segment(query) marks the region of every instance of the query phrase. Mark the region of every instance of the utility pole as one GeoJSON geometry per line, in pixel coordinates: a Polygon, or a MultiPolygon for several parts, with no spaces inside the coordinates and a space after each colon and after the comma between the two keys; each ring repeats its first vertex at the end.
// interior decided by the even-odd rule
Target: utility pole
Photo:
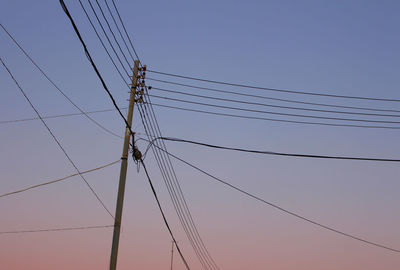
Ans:
{"type": "Polygon", "coordinates": [[[174,269],[173,268],[173,260],[174,246],[174,241],[172,241],[171,257],[171,265],[170,270],[174,269]]]}
{"type": "Polygon", "coordinates": [[[114,226],[112,245],[110,264],[110,270],[115,270],[116,268],[119,242],[122,214],[124,196],[126,179],[127,169],[127,162],[129,150],[129,146],[131,134],[130,128],[132,126],[132,122],[134,107],[136,91],[138,84],[138,77],[139,63],[140,63],[137,59],[134,63],[132,81],[130,92],[129,106],[127,118],[127,121],[130,127],[126,127],[121,161],[120,175],[119,182],[118,193],[114,226]]]}

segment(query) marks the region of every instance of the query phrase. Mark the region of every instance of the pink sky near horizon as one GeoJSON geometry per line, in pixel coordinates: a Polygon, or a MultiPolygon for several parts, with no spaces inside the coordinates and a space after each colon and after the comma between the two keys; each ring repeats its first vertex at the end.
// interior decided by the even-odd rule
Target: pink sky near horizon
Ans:
{"type": "MultiPolygon", "coordinates": [[[[330,94],[400,99],[400,39],[398,33],[400,4],[395,1],[311,1],[294,1],[203,1],[199,2],[159,1],[116,1],[142,62],[151,69],[191,76],[255,85],[330,94]]],[[[230,183],[279,206],[338,230],[400,250],[400,169],[397,163],[326,160],[268,156],[223,151],[166,141],[169,151],[230,183]]],[[[343,270],[400,270],[400,254],[345,237],[293,217],[243,195],[172,159],[184,194],[202,239],[221,270],[343,270]]],[[[177,111],[154,107],[163,135],[227,146],[282,152],[389,158],[400,158],[399,130],[345,128],[292,124],[229,118],[177,111]]],[[[68,20],[57,1],[6,1],[0,4],[1,22],[56,83],[80,106],[86,111],[113,108],[111,103],[90,66],[68,20]]],[[[0,270],[108,269],[112,235],[111,227],[91,230],[13,234],[0,234],[0,270]]],[[[104,225],[114,223],[78,176],[65,181],[0,199],[0,232],[22,230],[104,225]]],[[[141,269],[145,270],[170,269],[171,241],[143,172],[130,159],[129,163],[118,265],[118,270],[141,269]]],[[[0,124],[0,194],[76,173],[39,120],[16,123],[0,124]]],[[[81,116],[45,120],[82,172],[119,159],[123,141],[111,136],[81,116]]],[[[41,75],[0,29],[0,55],[43,116],[77,112],[41,75]]],[[[65,1],[96,63],[120,106],[126,107],[128,93],[100,45],[77,1],[65,1]]],[[[192,270],[202,268],[180,224],[152,153],[145,160],[169,223],[192,270]]],[[[0,121],[33,117],[34,113],[2,66],[0,72],[0,121]]],[[[110,210],[115,211],[120,164],[116,164],[85,176],[110,210]]],[[[371,101],[341,100],[285,94],[267,93],[277,98],[289,98],[317,102],[400,110],[398,102],[382,103],[371,101]]],[[[114,132],[123,134],[124,124],[114,111],[91,116],[114,132]]],[[[135,110],[133,130],[144,133],[139,114],[135,110]]],[[[165,85],[148,80],[146,84],[181,91],[193,90],[165,85]]],[[[175,250],[174,270],[186,269],[175,250]]],[[[258,95],[262,92],[220,86],[225,90],[234,90],[258,95]]],[[[179,83],[193,83],[199,86],[211,86],[194,82],[179,79],[179,83]]],[[[147,145],[141,141],[138,145],[143,152],[147,145]]],[[[171,79],[149,73],[149,77],[171,79]]],[[[210,94],[194,90],[193,94],[210,94]]]]}

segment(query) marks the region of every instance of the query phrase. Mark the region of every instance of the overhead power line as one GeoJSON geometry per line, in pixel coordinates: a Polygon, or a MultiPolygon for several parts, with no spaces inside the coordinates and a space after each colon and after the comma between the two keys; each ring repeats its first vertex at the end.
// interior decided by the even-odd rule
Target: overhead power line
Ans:
{"type": "MultiPolygon", "coordinates": [[[[21,189],[16,191],[11,192],[0,195],[0,198],[16,194],[24,192],[29,190],[48,185],[60,182],[79,175],[79,173],[76,173],[71,175],[60,178],[55,180],[49,181],[42,183],[30,186],[26,188],[21,189]]],[[[112,162],[96,168],[80,172],[80,174],[86,174],[95,171],[100,170],[104,168],[108,167],[120,162],[120,160],[119,160],[112,162]]]]}
{"type": "Polygon", "coordinates": [[[280,92],[294,94],[308,95],[317,96],[331,97],[336,98],[356,99],[363,100],[380,101],[389,102],[400,102],[400,99],[379,98],[369,97],[354,96],[329,94],[299,91],[290,90],[273,88],[256,86],[241,84],[225,82],[212,80],[193,77],[186,76],[175,74],[158,71],[150,70],[147,71],[157,74],[192,80],[204,82],[216,84],[232,86],[245,88],[262,90],[269,91],[280,92]]]}
{"type": "Polygon", "coordinates": [[[166,218],[166,217],[162,208],[156,192],[144,162],[142,159],[140,161],[144,169],[146,175],[153,194],[156,200],[157,204],[162,216],[164,222],[169,232],[171,237],[174,242],[180,256],[187,269],[190,270],[190,268],[180,249],[175,237],[174,236],[166,218]]]}
{"type": "MultiPolygon", "coordinates": [[[[157,148],[152,148],[154,154],[160,169],[175,209],[180,220],[182,226],[200,262],[205,270],[212,269],[219,269],[219,268],[204,243],[198,231],[183,193],[173,166],[171,161],[168,155],[161,151],[157,151],[157,148]]],[[[145,88],[144,103],[138,106],[145,112],[140,114],[143,122],[144,120],[143,126],[146,127],[146,117],[149,124],[146,130],[147,135],[150,139],[158,136],[162,137],[160,128],[157,122],[156,116],[148,95],[148,89],[145,88]]],[[[161,140],[159,146],[166,150],[166,144],[161,140]]]]}
{"type": "Polygon", "coordinates": [[[121,136],[113,132],[102,125],[91,117],[82,109],[74,102],[72,100],[69,96],[65,94],[65,92],[61,90],[61,89],[44,71],[22,47],[10,33],[0,22],[0,26],[14,43],[31,62],[40,72],[55,88],[57,91],[61,93],[63,97],[67,99],[70,103],[84,115],[92,122],[99,127],[108,133],[114,136],[121,138],[121,136]]]}
{"type": "Polygon", "coordinates": [[[215,112],[196,109],[192,109],[173,106],[163,104],[159,104],[152,102],[151,104],[158,107],[162,107],[172,109],[193,112],[214,115],[244,119],[248,119],[265,121],[280,122],[287,123],[302,124],[322,126],[345,127],[359,128],[378,129],[393,129],[398,130],[400,127],[392,126],[388,126],[366,125],[344,124],[338,124],[322,122],[299,121],[295,120],[281,119],[261,117],[242,115],[231,114],[215,112]]]}
{"type": "Polygon", "coordinates": [[[345,111],[329,110],[318,109],[286,106],[270,104],[257,102],[253,102],[244,100],[239,100],[228,98],[222,98],[213,96],[209,96],[196,94],[173,90],[155,87],[153,87],[150,89],[154,91],[154,90],[163,92],[176,94],[207,99],[216,101],[220,101],[236,103],[240,104],[253,105],[259,106],[276,108],[283,109],[297,110],[306,111],[317,112],[330,113],[341,114],[358,115],[367,116],[388,117],[400,117],[400,114],[384,114],[356,112],[345,111]]]}
{"type": "MultiPolygon", "coordinates": [[[[152,149],[156,160],[161,172],[164,182],[166,186],[175,210],[188,239],[200,262],[205,270],[212,269],[219,269],[210,255],[202,240],[192,217],[174,169],[168,155],[154,147],[152,149]]],[[[153,110],[148,111],[145,105],[139,103],[139,112],[148,138],[154,138],[157,134],[161,134],[158,124],[155,119],[155,115],[153,110]]],[[[160,140],[161,144],[155,143],[159,147],[166,149],[165,144],[160,140]]],[[[144,96],[146,100],[148,97],[144,96]]]]}
{"type": "Polygon", "coordinates": [[[109,90],[97,67],[94,62],[80,33],[70,13],[63,0],[60,0],[60,3],[65,13],[69,19],[72,25],[74,30],[82,45],[85,53],[95,72],[101,82],[102,85],[104,89],[107,93],[111,100],[114,106],[117,110],[124,122],[125,122],[126,126],[132,134],[134,133],[131,128],[131,127],[122,113],[115,100],[113,96],[109,90]]]}
{"type": "MultiPolygon", "coordinates": [[[[118,54],[115,48],[102,24],[99,17],[90,0],[88,0],[90,7],[95,16],[97,21],[101,28],[109,44],[121,66],[125,72],[128,77],[130,75],[126,72],[126,68],[118,54]]],[[[83,8],[82,2],[81,5],[83,8]]],[[[85,10],[84,7],[83,9],[85,10]]],[[[78,0],[80,1],[82,0],[78,0]]],[[[86,14],[86,11],[85,12],[86,14]]]]}
{"type": "Polygon", "coordinates": [[[323,103],[309,102],[302,100],[298,100],[278,98],[269,96],[251,94],[249,93],[237,92],[226,90],[198,86],[189,84],[185,84],[172,81],[156,79],[155,78],[147,77],[147,80],[155,81],[161,83],[174,85],[192,88],[197,89],[204,90],[217,93],[222,93],[232,95],[240,96],[248,98],[256,98],[260,99],[277,101],[289,103],[308,105],[319,106],[323,107],[336,108],[348,109],[357,110],[371,111],[380,112],[389,112],[400,113],[400,110],[386,109],[374,108],[368,107],[350,106],[330,104],[323,103]]]}
{"type": "MultiPolygon", "coordinates": [[[[127,78],[129,78],[129,75],[124,68],[120,59],[118,59],[120,63],[122,66],[123,71],[126,73],[126,77],[123,76],[121,71],[117,66],[109,51],[103,41],[99,34],[90,17],[88,13],[81,0],[79,0],[79,2],[91,26],[100,42],[105,51],[113,65],[117,71],[122,80],[127,86],[129,89],[129,86],[127,82],[126,81],[127,78]]],[[[107,38],[107,36],[103,28],[103,34],[104,32],[107,38]]],[[[114,53],[116,53],[114,48],[114,53]]],[[[111,47],[113,48],[112,45],[111,43],[111,47]]],[[[99,18],[97,17],[96,17],[97,19],[99,18]]]]}
{"type": "Polygon", "coordinates": [[[49,232],[69,231],[79,230],[98,229],[104,228],[108,228],[115,227],[112,225],[100,225],[98,226],[94,226],[76,227],[58,228],[40,229],[30,230],[26,230],[6,231],[0,231],[0,235],[5,234],[17,234],[30,233],[49,232]]]}
{"type": "MultiPolygon", "coordinates": [[[[66,117],[76,116],[88,114],[94,114],[99,113],[116,111],[116,109],[103,109],[105,110],[86,111],[83,113],[78,113],[60,114],[56,115],[42,116],[42,119],[50,119],[66,117]]],[[[19,122],[23,122],[35,120],[39,120],[41,119],[37,117],[33,117],[31,118],[16,119],[6,120],[2,120],[1,119],[0,124],[14,123],[19,122]]],[[[127,107],[121,107],[121,109],[127,109],[127,107]]],[[[121,138],[123,137],[121,136],[117,135],[121,138]]]]}
{"type": "MultiPolygon", "coordinates": [[[[81,37],[77,28],[73,21],[72,17],[69,13],[63,1],[60,1],[61,5],[63,6],[64,10],[69,18],[70,19],[75,31],[77,34],[83,46],[84,46],[85,52],[87,54],[89,61],[91,61],[93,67],[94,64],[90,56],[89,54],[88,56],[88,52],[82,38],[81,37]]],[[[99,77],[100,77],[100,75],[97,71],[95,67],[94,67],[99,77]]],[[[104,82],[103,84],[103,88],[105,86],[104,82]]],[[[106,32],[105,35],[107,35],[106,32]]],[[[101,77],[100,80],[102,80],[101,77]]],[[[101,24],[100,21],[99,23],[101,24]]],[[[129,36],[128,37],[130,40],[129,36]]],[[[108,92],[107,89],[106,91],[108,92]]]]}
{"type": "Polygon", "coordinates": [[[221,105],[212,104],[194,101],[180,99],[154,95],[151,94],[150,96],[155,98],[173,101],[177,102],[186,103],[204,106],[218,108],[227,109],[231,110],[242,111],[254,113],[268,114],[286,116],[306,118],[316,119],[331,120],[345,121],[356,122],[376,123],[387,124],[400,124],[400,121],[393,121],[373,120],[361,119],[347,118],[333,117],[323,116],[307,115],[301,114],[285,113],[270,111],[251,109],[221,105]]]}
{"type": "Polygon", "coordinates": [[[135,46],[134,48],[133,43],[127,31],[124,23],[122,19],[118,9],[116,5],[114,0],[112,0],[113,5],[117,13],[119,19],[126,35],[133,50],[136,57],[136,59],[137,59],[141,62],[136,50],[135,51],[135,46]]]}
{"type": "Polygon", "coordinates": [[[347,160],[367,161],[386,162],[400,162],[400,159],[373,158],[369,157],[358,157],[340,156],[318,155],[309,154],[287,153],[277,152],[256,150],[240,148],[230,147],[223,146],[205,143],[182,139],[177,138],[163,137],[153,138],[152,145],[155,140],[161,140],[177,142],[192,144],[212,148],[226,150],[243,152],[256,154],[260,154],[280,156],[294,157],[307,158],[328,159],[347,160]]]}
{"type": "Polygon", "coordinates": [[[25,92],[21,87],[9,69],[0,57],[0,60],[4,67],[5,68],[16,85],[27,101],[40,119],[43,124],[54,140],[60,149],[64,154],[70,163],[74,168],[82,179],[86,184],[98,201],[110,216],[114,219],[114,217],[103,202],[95,191],[81,173],[71,158],[66,151],[57,138],[46,123],[42,118],[40,114],[28,97],[25,92]]]}
{"type": "MultiPolygon", "coordinates": [[[[118,41],[114,33],[114,32],[111,27],[110,23],[108,21],[107,17],[106,17],[100,4],[98,1],[99,0],[95,0],[100,11],[104,20],[106,23],[109,30],[113,37],[113,38],[119,49],[119,50],[123,56],[123,57],[127,64],[130,70],[133,66],[133,62],[130,64],[127,58],[118,41]]],[[[90,3],[90,0],[87,1],[90,3]]],[[[108,4],[107,5],[108,7],[108,4]]]]}
{"type": "MultiPolygon", "coordinates": [[[[113,21],[118,31],[121,38],[122,39],[125,46],[128,51],[128,52],[131,57],[133,63],[135,60],[130,50],[122,33],[114,16],[109,5],[107,0],[104,0],[105,3],[110,15],[111,15],[113,21]]],[[[118,9],[117,12],[118,14],[118,9]]],[[[122,23],[122,20],[121,21],[122,23]]]]}
{"type": "Polygon", "coordinates": [[[317,226],[324,229],[360,242],[398,253],[400,253],[399,249],[392,248],[381,244],[364,239],[323,224],[309,218],[286,209],[274,203],[268,201],[250,193],[223,180],[190,163],[179,157],[164,150],[165,149],[158,148],[162,151],[166,152],[170,156],[197,170],[202,173],[219,182],[245,195],[262,203],[270,206],[280,211],[302,220],[317,226]]]}

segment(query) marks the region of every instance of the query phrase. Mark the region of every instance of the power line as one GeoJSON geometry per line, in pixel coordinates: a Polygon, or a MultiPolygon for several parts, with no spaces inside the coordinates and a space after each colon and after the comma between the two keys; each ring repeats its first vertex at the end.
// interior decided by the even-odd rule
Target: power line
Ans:
{"type": "MultiPolygon", "coordinates": [[[[134,50],[133,44],[131,44],[134,51],[137,57],[139,58],[136,53],[135,48],[134,50]]],[[[151,116],[151,118],[154,122],[153,116],[153,114],[155,118],[154,111],[152,116],[152,114],[150,114],[151,116]]],[[[192,223],[193,221],[191,220],[191,216],[189,214],[189,219],[192,223]]],[[[131,42],[129,35],[126,33],[128,37],[128,38],[130,41],[131,42]]],[[[122,24],[124,28],[125,28],[121,19],[121,17],[120,19],[122,24]]],[[[117,13],[119,13],[116,7],[117,6],[115,6],[117,13]]],[[[156,125],[159,130],[158,124],[156,124],[156,125]]],[[[197,233],[198,235],[198,233],[195,229],[195,233],[197,233]]],[[[124,29],[125,31],[127,30],[125,29],[124,29]]],[[[162,168],[161,166],[160,169],[162,168]]],[[[120,17],[120,15],[118,16],[120,17]]],[[[171,165],[172,167],[172,164],[171,165]]],[[[201,239],[200,240],[201,242],[201,239]]]]}
{"type": "Polygon", "coordinates": [[[32,103],[29,98],[16,80],[11,72],[1,58],[0,59],[0,60],[3,65],[18,88],[30,105],[40,119],[43,124],[50,134],[61,150],[82,179],[86,184],[88,186],[92,193],[103,207],[114,220],[114,217],[105,205],[98,195],[91,186],[81,173],[64,148],[51,130],[46,123],[41,117],[40,113],[38,111],[32,103]]]}
{"type": "MultiPolygon", "coordinates": [[[[99,0],[95,0],[99,8],[104,20],[106,23],[108,27],[108,28],[112,35],[114,40],[123,56],[125,60],[128,65],[129,69],[132,69],[133,65],[129,64],[129,61],[128,61],[126,56],[121,47],[108,21],[108,20],[105,15],[101,6],[98,1],[99,0]]],[[[90,4],[90,0],[88,0],[89,2],[90,4]]]]}
{"type": "Polygon", "coordinates": [[[163,92],[170,93],[178,94],[187,96],[196,97],[215,100],[235,103],[260,106],[285,109],[297,110],[317,112],[330,113],[344,114],[355,115],[372,116],[385,117],[400,117],[400,114],[384,114],[370,113],[354,112],[346,111],[328,110],[318,109],[306,108],[287,106],[278,105],[256,102],[252,102],[243,100],[239,100],[209,96],[190,93],[179,91],[161,88],[156,87],[152,87],[151,90],[155,90],[163,92]]]}
{"type": "Polygon", "coordinates": [[[169,225],[163,210],[162,208],[156,192],[149,175],[147,169],[143,160],[141,159],[140,161],[142,164],[146,175],[153,194],[155,198],[159,209],[163,218],[163,220],[170,234],[170,235],[174,242],[179,254],[187,269],[190,270],[190,268],[180,249],[178,244],[175,238],[169,225]]]}
{"type": "MultiPolygon", "coordinates": [[[[125,72],[128,77],[129,75],[126,71],[125,67],[121,60],[112,43],[107,34],[107,33],[104,28],[90,0],[88,0],[89,6],[90,4],[91,9],[95,16],[97,21],[101,28],[110,46],[117,58],[121,66],[125,72]]],[[[81,6],[83,6],[82,3],[81,6]]]]}
{"type": "MultiPolygon", "coordinates": [[[[92,114],[108,112],[116,111],[116,109],[102,109],[104,110],[86,111],[83,113],[78,113],[60,114],[56,115],[42,116],[42,119],[50,119],[66,117],[79,116],[79,115],[92,114]]],[[[1,120],[0,123],[1,124],[13,123],[31,121],[36,120],[40,120],[40,118],[38,117],[34,117],[30,118],[17,119],[5,120],[1,120]]],[[[121,107],[121,109],[127,109],[127,107],[121,107]]],[[[121,136],[117,135],[121,138],[123,137],[121,136]]]]}
{"type": "Polygon", "coordinates": [[[176,138],[164,137],[153,138],[153,141],[158,140],[163,140],[177,142],[192,144],[212,148],[226,150],[236,151],[249,153],[260,154],[270,155],[283,156],[295,157],[308,158],[327,159],[348,160],[368,161],[387,162],[400,162],[400,159],[388,159],[380,158],[360,157],[338,156],[319,155],[307,154],[287,153],[268,151],[255,150],[240,148],[229,147],[199,142],[188,140],[176,138]]]}
{"type": "Polygon", "coordinates": [[[124,31],[127,37],[136,57],[136,59],[137,59],[141,62],[139,57],[134,47],[131,39],[130,36],[129,36],[123,21],[121,17],[117,7],[114,0],[112,0],[113,5],[116,11],[122,26],[123,26],[124,31]]]}
{"type": "Polygon", "coordinates": [[[151,70],[147,70],[153,73],[162,75],[175,77],[192,80],[206,82],[216,84],[232,86],[246,88],[278,92],[307,95],[318,96],[330,97],[337,98],[355,99],[364,100],[381,101],[390,102],[400,102],[400,99],[378,98],[368,97],[354,96],[340,95],[328,94],[309,92],[301,91],[297,91],[282,89],[263,87],[249,85],[233,83],[204,79],[186,76],[157,71],[151,70]]]}
{"type": "Polygon", "coordinates": [[[105,3],[109,12],[116,27],[124,44],[125,44],[125,46],[128,51],[129,55],[130,55],[133,62],[134,62],[135,59],[134,58],[130,51],[125,39],[123,36],[123,35],[118,25],[108,3],[107,0],[104,0],[105,3]]]}
{"type": "Polygon", "coordinates": [[[390,121],[374,120],[358,119],[348,118],[330,117],[324,116],[306,115],[300,114],[286,113],[267,111],[252,109],[248,109],[236,107],[220,105],[204,103],[200,102],[186,100],[174,98],[165,97],[165,96],[150,95],[151,97],[178,102],[198,105],[211,107],[218,108],[234,110],[239,111],[243,111],[255,113],[269,114],[276,115],[288,116],[297,117],[317,119],[332,120],[346,121],[355,122],[378,123],[385,124],[400,124],[400,121],[390,121]]]}
{"type": "Polygon", "coordinates": [[[113,96],[109,90],[105,82],[95,64],[90,54],[84,41],[83,40],[77,27],[63,0],[60,0],[60,3],[65,13],[69,19],[73,27],[75,32],[79,39],[83,47],[85,53],[94,70],[96,74],[100,80],[103,87],[107,93],[111,100],[115,108],[116,108],[124,122],[125,122],[126,126],[133,135],[133,132],[131,128],[131,127],[122,113],[115,100],[113,96]]]}
{"type": "Polygon", "coordinates": [[[220,93],[223,93],[231,95],[242,96],[248,98],[250,97],[255,98],[278,101],[283,102],[289,103],[309,105],[325,107],[349,109],[358,110],[386,112],[392,112],[399,113],[400,110],[384,109],[365,107],[352,106],[338,105],[322,103],[309,102],[305,101],[289,99],[278,98],[269,96],[264,96],[232,91],[198,86],[189,84],[185,84],[171,81],[158,79],[147,77],[147,80],[155,81],[157,82],[174,85],[188,87],[190,88],[203,90],[220,93]]]}
{"type": "Polygon", "coordinates": [[[391,251],[398,253],[400,253],[400,250],[376,243],[353,235],[323,224],[291,211],[279,206],[276,204],[267,201],[240,188],[237,187],[221,179],[190,163],[179,157],[164,150],[159,148],[160,150],[165,152],[169,155],[189,166],[199,171],[213,179],[241,193],[247,196],[272,207],[280,211],[312,224],[322,228],[341,235],[361,242],[391,251]]]}
{"type": "Polygon", "coordinates": [[[92,226],[78,227],[58,228],[40,229],[32,230],[28,230],[8,231],[0,231],[0,235],[3,234],[16,234],[29,233],[48,232],[70,231],[75,230],[82,230],[93,229],[110,228],[115,226],[113,225],[100,225],[98,226],[92,226]]]}
{"type": "Polygon", "coordinates": [[[81,174],[86,174],[95,171],[100,170],[104,168],[108,167],[120,162],[120,160],[118,160],[113,162],[112,162],[96,168],[84,171],[67,176],[54,180],[35,185],[25,188],[15,191],[7,193],[0,195],[0,198],[20,193],[33,189],[44,186],[60,182],[78,175],[81,174]]]}
{"type": "Polygon", "coordinates": [[[214,112],[195,109],[184,108],[180,107],[154,103],[152,101],[152,105],[159,107],[161,107],[178,110],[187,111],[206,114],[237,118],[244,119],[260,120],[265,121],[279,122],[299,124],[316,125],[324,126],[343,127],[363,128],[376,129],[393,129],[398,130],[400,127],[390,126],[385,126],[365,125],[343,124],[337,124],[320,122],[298,121],[294,120],[280,119],[261,117],[250,116],[231,114],[214,112]]]}
{"type": "MultiPolygon", "coordinates": [[[[73,27],[84,48],[86,54],[88,58],[96,72],[103,85],[103,86],[113,101],[116,108],[118,108],[114,101],[110,92],[109,92],[107,87],[105,83],[95,65],[87,49],[86,45],[83,40],[67,8],[65,5],[64,1],[60,0],[60,4],[61,4],[65,12],[70,20],[73,27]]],[[[126,120],[124,117],[124,121],[126,122],[126,120]]],[[[128,124],[127,127],[129,127],[130,128],[128,124]]],[[[122,114],[121,115],[123,118],[122,114]]]]}
{"type": "MultiPolygon", "coordinates": [[[[194,222],[193,218],[187,205],[187,203],[182,191],[177,177],[171,161],[168,155],[166,155],[166,159],[172,170],[172,175],[174,176],[173,180],[175,180],[176,185],[183,202],[184,210],[186,210],[187,214],[189,218],[189,221],[193,229],[195,239],[197,239],[201,254],[205,259],[206,264],[212,269],[219,269],[219,268],[210,254],[201,237],[194,222]]],[[[155,124],[157,128],[158,134],[160,136],[162,136],[155,114],[154,110],[152,106],[148,92],[148,88],[146,86],[145,91],[146,92],[145,99],[145,104],[149,104],[150,111],[154,118],[155,124]]],[[[164,142],[165,141],[161,141],[163,147],[166,151],[166,146],[164,142]]]]}
{"type": "MultiPolygon", "coordinates": [[[[90,62],[91,62],[95,69],[103,84],[104,87],[105,85],[98,72],[87,50],[82,38],[81,37],[77,28],[73,21],[73,20],[68,11],[63,1],[60,1],[64,9],[64,10],[71,21],[75,30],[75,31],[77,34],[85,49],[85,51],[87,55],[90,62]]],[[[109,92],[108,90],[107,92],[109,92]]]]}
{"type": "MultiPolygon", "coordinates": [[[[169,156],[164,157],[163,152],[158,152],[156,148],[152,148],[155,158],[160,169],[161,173],[174,207],[182,226],[191,245],[204,269],[208,270],[211,267],[205,255],[201,250],[201,245],[205,250],[204,244],[201,240],[196,227],[194,223],[187,205],[182,191],[170,160],[168,159],[169,163],[164,160],[169,156]],[[186,216],[190,217],[188,221],[186,216]],[[196,238],[194,232],[197,232],[196,238]]],[[[142,108],[142,104],[139,104],[139,112],[148,138],[154,138],[155,135],[153,125],[154,119],[149,117],[146,107],[142,108]]],[[[157,146],[165,148],[165,143],[159,146],[156,141],[157,146]]],[[[151,114],[155,116],[153,110],[151,114]]],[[[158,133],[160,132],[158,127],[158,133]]]]}
{"type": "Polygon", "coordinates": [[[33,59],[22,47],[10,33],[4,26],[0,23],[1,28],[4,30],[9,37],[14,43],[23,53],[31,62],[41,73],[55,88],[56,89],[77,109],[91,121],[99,127],[108,133],[114,136],[121,138],[119,135],[111,131],[102,125],[91,117],[85,112],[75,103],[73,102],[71,98],[66,95],[64,91],[62,91],[60,87],[57,85],[55,83],[44,71],[33,59]]]}
{"type": "MultiPolygon", "coordinates": [[[[111,56],[111,55],[100,36],[89,15],[81,0],[79,0],[79,2],[90,24],[96,35],[103,47],[106,53],[117,71],[121,78],[124,83],[125,84],[129,87],[128,83],[124,80],[126,79],[122,74],[120,70],[117,66],[114,60],[111,56]]],[[[124,71],[126,74],[128,78],[129,76],[129,75],[124,68],[121,61],[120,62],[124,71]]]]}

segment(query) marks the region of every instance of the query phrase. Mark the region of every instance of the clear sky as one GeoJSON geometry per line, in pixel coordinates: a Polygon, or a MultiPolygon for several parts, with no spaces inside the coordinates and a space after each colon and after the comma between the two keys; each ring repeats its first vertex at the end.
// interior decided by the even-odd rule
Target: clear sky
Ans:
{"type": "MultiPolygon", "coordinates": [[[[155,70],[211,79],[276,88],[340,95],[400,99],[400,34],[400,1],[120,1],[116,2],[142,63],[155,70]]],[[[400,249],[400,167],[394,163],[305,159],[236,153],[168,142],[168,150],[207,171],[262,198],[317,221],[354,235],[395,248],[400,249]]],[[[222,185],[174,160],[174,166],[198,229],[207,247],[220,269],[332,270],[347,269],[358,270],[400,270],[400,255],[332,233],[266,206],[222,185]]],[[[163,135],[229,146],[283,152],[391,158],[400,158],[399,130],[319,126],[221,117],[154,107],[163,135]]],[[[0,21],[65,93],[86,111],[113,108],[111,103],[91,67],[73,30],[58,1],[22,1],[1,0],[0,5],[0,21]]],[[[24,230],[113,224],[112,220],[79,177],[63,182],[0,199],[0,231],[24,230]]],[[[108,269],[112,229],[0,235],[0,268],[40,270],[61,269],[108,269]]],[[[76,173],[39,120],[0,125],[0,194],[76,173]]],[[[141,168],[138,174],[136,165],[130,160],[128,173],[118,269],[169,269],[171,241],[141,168]]],[[[80,170],[87,170],[120,159],[123,140],[109,135],[82,116],[46,120],[80,170]]],[[[42,115],[51,115],[78,112],[44,78],[0,29],[0,55],[42,115]]],[[[96,37],[77,1],[65,1],[96,63],[120,106],[127,106],[128,93],[96,37]]],[[[192,269],[202,269],[181,227],[153,156],[149,154],[145,160],[174,233],[192,269]]],[[[35,117],[34,112],[1,65],[0,72],[0,121],[35,117]]],[[[400,110],[399,103],[337,99],[294,95],[211,85],[217,88],[251,94],[332,104],[400,110]]],[[[87,175],[87,179],[108,207],[114,212],[117,191],[119,164],[87,175]]],[[[91,115],[99,122],[121,136],[125,126],[115,111],[91,115]]],[[[211,94],[200,90],[167,85],[148,80],[147,85],[196,94],[211,94]]],[[[135,131],[144,133],[139,114],[135,110],[133,124],[135,131]]],[[[153,99],[157,103],[208,110],[208,108],[153,99]]],[[[164,77],[148,73],[150,77],[206,86],[210,85],[164,77]]],[[[295,111],[257,107],[256,109],[299,114],[295,111]]],[[[176,255],[173,269],[185,269],[176,255]]],[[[292,117],[260,115],[278,119],[306,120],[292,117]]],[[[380,119],[382,118],[347,116],[349,118],[380,119]]],[[[312,115],[333,116],[328,114],[303,112],[312,115]]],[[[220,109],[215,111],[229,113],[241,113],[220,109]]],[[[139,147],[143,152],[146,145],[140,142],[139,147]]],[[[155,91],[154,95],[170,95],[155,91]]],[[[393,116],[389,121],[400,121],[393,116]]]]}

